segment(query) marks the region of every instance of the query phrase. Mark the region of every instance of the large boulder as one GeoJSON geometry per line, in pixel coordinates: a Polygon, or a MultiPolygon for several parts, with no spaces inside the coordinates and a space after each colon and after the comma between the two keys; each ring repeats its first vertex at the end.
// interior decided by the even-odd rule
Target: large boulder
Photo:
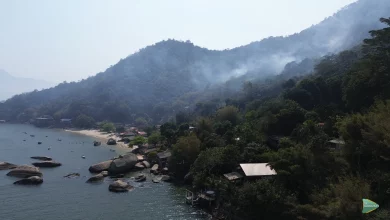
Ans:
{"type": "Polygon", "coordinates": [[[27,178],[14,182],[14,184],[25,185],[38,185],[43,183],[43,181],[42,177],[38,176],[32,176],[27,178]]]}
{"type": "Polygon", "coordinates": [[[95,175],[89,178],[86,182],[89,183],[93,183],[103,181],[105,176],[101,173],[96,175],[95,175]]]}
{"type": "Polygon", "coordinates": [[[10,176],[22,178],[26,178],[34,176],[37,176],[42,177],[42,173],[40,171],[38,167],[26,165],[22,165],[15,168],[9,172],[8,171],[7,176],[10,176]]]}
{"type": "Polygon", "coordinates": [[[4,170],[13,169],[17,167],[17,165],[5,162],[0,162],[0,170],[4,170]]]}
{"type": "Polygon", "coordinates": [[[168,182],[169,182],[173,179],[168,175],[162,175],[161,177],[161,181],[168,182]]]}
{"type": "Polygon", "coordinates": [[[107,145],[116,145],[116,140],[112,138],[111,138],[107,141],[107,145]]]}
{"type": "Polygon", "coordinates": [[[45,156],[33,156],[30,158],[43,161],[51,161],[52,159],[52,158],[45,156]]]}
{"type": "Polygon", "coordinates": [[[109,168],[113,160],[107,160],[109,161],[104,161],[97,164],[95,164],[89,167],[89,171],[92,173],[99,173],[103,171],[107,171],[109,168]]]}
{"type": "Polygon", "coordinates": [[[129,185],[128,183],[121,180],[117,180],[115,181],[109,185],[109,191],[114,192],[127,192],[132,189],[133,189],[133,186],[129,185]]]}
{"type": "Polygon", "coordinates": [[[147,161],[146,160],[142,161],[142,162],[146,168],[150,168],[150,163],[147,161]]]}
{"type": "Polygon", "coordinates": [[[141,170],[145,168],[144,164],[141,162],[139,162],[135,164],[134,168],[138,170],[141,170]]]}
{"type": "Polygon", "coordinates": [[[34,166],[39,167],[57,167],[62,165],[61,163],[53,161],[39,161],[41,162],[36,162],[32,163],[34,166]]]}
{"type": "Polygon", "coordinates": [[[108,172],[113,174],[124,173],[131,171],[132,168],[136,165],[138,160],[136,155],[131,153],[129,153],[114,159],[116,160],[113,160],[108,169],[108,172]]]}

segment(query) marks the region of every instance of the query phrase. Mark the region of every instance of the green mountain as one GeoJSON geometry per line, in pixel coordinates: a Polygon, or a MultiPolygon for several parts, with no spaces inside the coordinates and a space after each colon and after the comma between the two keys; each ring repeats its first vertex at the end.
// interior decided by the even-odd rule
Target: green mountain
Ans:
{"type": "Polygon", "coordinates": [[[181,42],[173,40],[163,41],[147,47],[121,60],[116,64],[93,77],[76,82],[64,82],[53,88],[43,90],[15,96],[0,105],[0,117],[12,121],[24,121],[42,115],[51,115],[57,118],[74,118],[81,114],[86,114],[98,120],[110,120],[116,122],[130,122],[140,117],[153,122],[166,121],[170,115],[188,106],[193,106],[199,98],[199,94],[212,88],[220,87],[219,92],[235,90],[245,81],[276,74],[290,70],[294,66],[299,66],[303,68],[295,68],[302,73],[310,73],[314,64],[303,65],[304,61],[313,60],[329,53],[335,53],[358,44],[365,38],[369,36],[367,31],[384,27],[377,21],[381,17],[386,17],[390,8],[390,3],[386,0],[361,0],[344,8],[332,16],[319,23],[299,33],[286,37],[272,37],[256,42],[229,50],[218,51],[205,49],[194,45],[190,42],[181,42]],[[224,85],[222,90],[220,84],[224,85]]]}

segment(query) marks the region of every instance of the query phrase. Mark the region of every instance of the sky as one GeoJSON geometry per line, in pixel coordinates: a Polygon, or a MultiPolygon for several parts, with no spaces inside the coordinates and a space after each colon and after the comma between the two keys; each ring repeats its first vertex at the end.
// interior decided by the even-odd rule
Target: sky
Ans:
{"type": "Polygon", "coordinates": [[[165,39],[189,40],[199,46],[211,49],[227,49],[236,47],[271,36],[284,36],[293,34],[320,22],[325,18],[330,16],[340,9],[357,0],[196,0],[56,0],[0,0],[0,68],[15,76],[47,80],[53,82],[76,81],[106,70],[107,68],[140,49],[165,39]]]}

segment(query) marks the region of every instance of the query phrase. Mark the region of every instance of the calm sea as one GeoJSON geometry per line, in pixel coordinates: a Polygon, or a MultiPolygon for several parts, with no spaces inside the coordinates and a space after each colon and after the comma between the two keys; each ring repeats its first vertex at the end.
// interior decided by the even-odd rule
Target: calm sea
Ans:
{"type": "Polygon", "coordinates": [[[102,144],[102,146],[94,147],[91,138],[58,130],[40,129],[27,125],[20,125],[0,124],[0,160],[16,164],[30,164],[35,161],[29,158],[33,156],[48,156],[63,164],[60,168],[42,168],[44,183],[39,186],[26,186],[12,185],[18,179],[6,176],[7,170],[0,172],[0,220],[44,220],[48,219],[57,220],[104,220],[108,219],[123,220],[133,219],[137,220],[148,219],[205,219],[198,215],[196,210],[185,204],[183,190],[168,183],[154,184],[149,179],[142,185],[138,183],[132,183],[136,188],[128,193],[116,194],[108,191],[108,186],[111,180],[107,179],[101,184],[93,185],[84,183],[91,174],[87,171],[90,165],[116,156],[120,150],[102,144]],[[80,173],[81,177],[73,179],[62,178],[63,176],[74,172],[80,173]],[[116,149],[115,153],[108,149],[116,149]],[[36,137],[29,137],[32,133],[36,137]],[[80,158],[85,155],[85,159],[80,158]],[[42,144],[38,145],[39,140],[42,144]]]}

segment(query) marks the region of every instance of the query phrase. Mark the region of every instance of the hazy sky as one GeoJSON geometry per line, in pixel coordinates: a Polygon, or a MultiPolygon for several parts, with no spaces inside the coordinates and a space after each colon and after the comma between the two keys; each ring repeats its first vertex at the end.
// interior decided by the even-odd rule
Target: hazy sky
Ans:
{"type": "Polygon", "coordinates": [[[100,72],[141,48],[165,39],[172,38],[180,40],[190,40],[197,45],[213,49],[221,49],[232,48],[252,42],[270,36],[289,35],[302,30],[323,20],[354,0],[190,0],[50,0],[0,0],[0,69],[4,69],[13,75],[41,79],[58,82],[65,80],[69,81],[82,79],[100,72]]]}

